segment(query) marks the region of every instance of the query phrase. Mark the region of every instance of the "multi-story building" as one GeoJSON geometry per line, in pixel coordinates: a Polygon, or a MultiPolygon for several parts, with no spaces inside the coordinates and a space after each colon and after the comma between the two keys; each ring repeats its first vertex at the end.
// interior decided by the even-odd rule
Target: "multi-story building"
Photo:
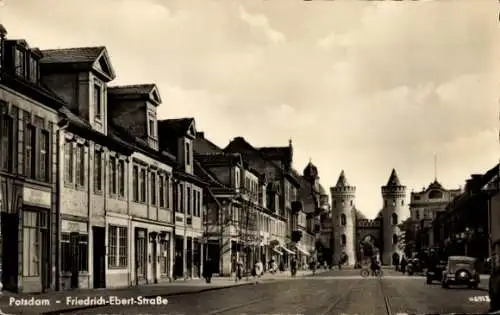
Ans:
{"type": "Polygon", "coordinates": [[[432,229],[431,230],[432,221],[436,218],[438,213],[444,211],[449,203],[457,196],[461,193],[460,189],[449,190],[444,188],[436,179],[426,188],[425,187],[419,192],[411,192],[411,199],[409,207],[410,211],[410,222],[407,223],[410,228],[406,233],[407,238],[415,242],[415,250],[418,251],[422,248],[432,247],[434,244],[432,229]]]}
{"type": "Polygon", "coordinates": [[[218,266],[216,273],[223,275],[227,275],[235,271],[236,262],[240,261],[249,270],[257,260],[262,260],[265,266],[270,259],[269,236],[272,221],[273,213],[265,207],[265,181],[262,174],[251,168],[239,153],[227,153],[204,137],[204,133],[198,133],[194,149],[196,154],[197,170],[202,178],[210,184],[210,190],[223,207],[210,207],[207,202],[207,217],[210,218],[206,223],[205,235],[210,246],[207,254],[218,266]]]}
{"type": "Polygon", "coordinates": [[[255,148],[251,145],[243,137],[235,137],[224,150],[233,153],[240,153],[246,161],[248,161],[250,167],[256,170],[264,175],[267,181],[266,188],[266,207],[281,219],[277,224],[277,228],[275,238],[271,237],[270,245],[277,250],[276,254],[283,257],[283,262],[286,266],[290,260],[290,255],[295,256],[296,244],[300,239],[300,232],[298,229],[298,213],[303,210],[302,202],[298,200],[298,190],[300,186],[298,179],[293,176],[292,167],[293,149],[291,143],[286,147],[255,148]]]}
{"type": "Polygon", "coordinates": [[[58,110],[65,104],[62,100],[43,86],[40,80],[40,60],[43,55],[39,49],[29,47],[26,41],[5,39],[6,31],[0,24],[0,180],[1,246],[0,251],[2,270],[2,285],[5,290],[20,292],[38,292],[56,289],[56,276],[55,269],[57,258],[56,249],[53,245],[57,234],[57,148],[56,144],[57,134],[58,110]]]}
{"type": "Polygon", "coordinates": [[[176,163],[174,170],[173,192],[174,222],[175,246],[174,269],[174,278],[182,277],[188,278],[201,276],[203,256],[202,246],[203,228],[202,212],[203,198],[203,190],[206,183],[194,174],[195,164],[193,150],[193,146],[196,139],[196,128],[194,118],[183,118],[179,119],[158,120],[159,142],[159,147],[174,155],[176,163]]]}
{"type": "Polygon", "coordinates": [[[170,200],[168,185],[176,158],[158,149],[158,133],[150,127],[156,128],[156,115],[152,126],[148,119],[147,129],[141,127],[161,102],[155,85],[133,86],[108,88],[108,83],[114,79],[115,74],[105,47],[87,47],[80,48],[46,50],[41,61],[43,82],[67,103],[68,110],[61,113],[68,123],[59,136],[59,167],[62,171],[58,179],[60,188],[60,281],[62,289],[78,287],[114,287],[154,283],[171,277],[171,238],[173,234],[172,212],[165,200],[170,200]],[[135,109],[133,114],[125,109],[125,105],[135,109]],[[123,125],[129,126],[128,130],[124,131],[123,125]]]}

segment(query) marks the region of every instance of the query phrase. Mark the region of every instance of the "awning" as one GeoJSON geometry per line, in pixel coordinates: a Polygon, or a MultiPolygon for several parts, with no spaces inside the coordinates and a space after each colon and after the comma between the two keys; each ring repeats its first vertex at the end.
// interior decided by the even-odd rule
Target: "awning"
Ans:
{"type": "Polygon", "coordinates": [[[271,249],[276,253],[280,255],[283,255],[283,253],[276,248],[271,249]]]}
{"type": "Polygon", "coordinates": [[[295,252],[286,248],[282,246],[281,245],[281,249],[282,249],[286,252],[290,254],[296,255],[295,254],[295,252]]]}
{"type": "Polygon", "coordinates": [[[309,253],[305,250],[302,248],[298,246],[296,247],[298,251],[304,255],[309,256],[310,256],[310,253],[309,253]]]}

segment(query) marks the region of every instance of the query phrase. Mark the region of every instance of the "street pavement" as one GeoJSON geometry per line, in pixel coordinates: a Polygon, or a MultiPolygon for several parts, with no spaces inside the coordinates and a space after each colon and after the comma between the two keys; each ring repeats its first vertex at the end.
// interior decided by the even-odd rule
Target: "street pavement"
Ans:
{"type": "Polygon", "coordinates": [[[486,313],[488,309],[487,292],[484,292],[486,279],[482,279],[482,290],[475,290],[461,287],[459,288],[443,289],[439,284],[427,285],[424,277],[415,276],[409,277],[385,268],[383,278],[362,278],[359,270],[345,269],[325,272],[312,276],[291,278],[286,276],[271,278],[264,277],[259,283],[191,294],[168,297],[168,303],[160,306],[146,305],[137,305],[138,299],[134,300],[135,304],[113,305],[75,312],[71,314],[155,314],[190,315],[204,314],[208,315],[257,314],[302,314],[307,315],[346,314],[371,314],[392,315],[404,313],[413,314],[438,314],[461,313],[475,314],[486,313]]]}

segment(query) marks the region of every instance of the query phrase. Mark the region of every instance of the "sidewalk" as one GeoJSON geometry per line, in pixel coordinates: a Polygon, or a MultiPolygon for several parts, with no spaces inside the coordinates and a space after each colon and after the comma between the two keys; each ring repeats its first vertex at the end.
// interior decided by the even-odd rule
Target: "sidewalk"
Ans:
{"type": "Polygon", "coordinates": [[[69,297],[79,298],[83,299],[88,298],[96,298],[103,297],[105,300],[111,296],[117,296],[121,298],[128,298],[140,296],[147,297],[153,297],[162,296],[164,297],[187,294],[191,294],[243,285],[254,284],[254,281],[246,281],[246,279],[236,282],[231,278],[213,278],[211,283],[207,285],[203,279],[180,280],[170,283],[147,285],[138,287],[94,289],[83,289],[37,294],[15,294],[3,291],[0,300],[0,309],[3,313],[12,314],[57,314],[73,312],[91,308],[100,307],[93,305],[67,305],[65,300],[69,297]],[[31,302],[31,304],[21,306],[9,305],[10,300],[31,302]],[[35,305],[32,303],[42,304],[44,305],[35,305]]]}

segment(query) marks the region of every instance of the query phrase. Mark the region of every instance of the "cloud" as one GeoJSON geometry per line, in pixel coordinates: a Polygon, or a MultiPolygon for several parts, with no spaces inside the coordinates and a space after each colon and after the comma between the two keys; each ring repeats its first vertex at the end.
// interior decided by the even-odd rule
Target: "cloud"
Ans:
{"type": "Polygon", "coordinates": [[[266,35],[270,42],[275,44],[282,43],[286,41],[285,35],[282,33],[272,28],[270,25],[269,19],[263,14],[253,15],[247,12],[244,7],[240,5],[239,8],[239,17],[245,22],[252,27],[259,29],[266,35]]]}

